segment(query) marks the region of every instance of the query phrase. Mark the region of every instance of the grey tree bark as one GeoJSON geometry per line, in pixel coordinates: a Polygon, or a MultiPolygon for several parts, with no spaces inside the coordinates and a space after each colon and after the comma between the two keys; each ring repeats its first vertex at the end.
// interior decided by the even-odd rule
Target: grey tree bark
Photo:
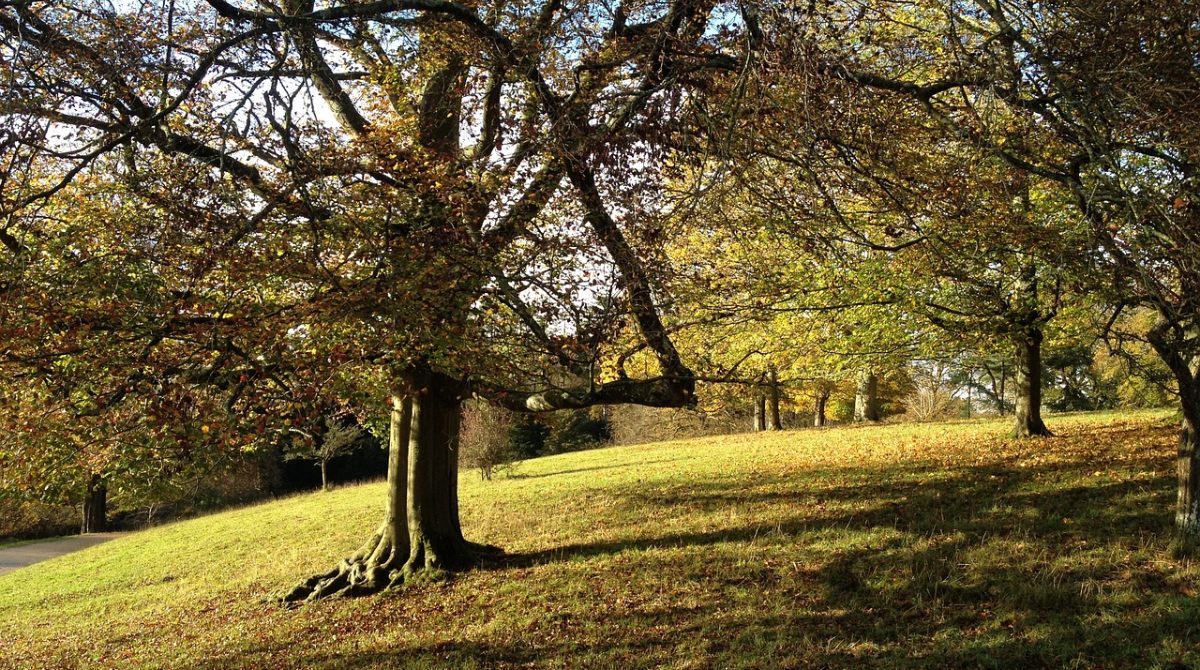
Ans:
{"type": "Polygon", "coordinates": [[[471,547],[463,536],[459,519],[458,496],[458,451],[462,398],[462,383],[435,372],[421,372],[412,385],[418,391],[413,397],[408,459],[407,519],[409,555],[402,571],[407,575],[426,570],[445,570],[466,567],[474,561],[471,547]]]}
{"type": "Polygon", "coordinates": [[[1007,366],[1002,363],[1001,365],[999,387],[997,398],[998,414],[1003,417],[1007,411],[1005,398],[1006,398],[1007,375],[1008,373],[1007,366]]]}
{"type": "Polygon", "coordinates": [[[1190,538],[1200,538],[1200,390],[1194,388],[1190,393],[1182,424],[1177,455],[1177,489],[1176,526],[1181,533],[1190,538]]]}
{"type": "Polygon", "coordinates": [[[1014,381],[1016,388],[1013,435],[1017,438],[1043,437],[1052,435],[1041,417],[1043,367],[1042,360],[1043,325],[1045,321],[1039,307],[1037,272],[1036,266],[1029,264],[1023,268],[1019,279],[1016,298],[1017,306],[1012,315],[1016,327],[1013,336],[1015,355],[1014,381]]]}
{"type": "Polygon", "coordinates": [[[382,525],[365,545],[336,568],[301,583],[284,597],[285,602],[309,601],[329,596],[369,594],[423,575],[435,577],[447,571],[469,567],[483,553],[494,549],[470,543],[464,539],[459,519],[458,490],[458,446],[464,383],[423,366],[410,369],[404,374],[403,389],[393,394],[389,445],[388,500],[382,525]]]}
{"type": "Polygon", "coordinates": [[[329,596],[366,594],[377,591],[400,581],[403,576],[400,570],[409,556],[406,504],[408,499],[407,483],[412,411],[413,402],[405,391],[397,389],[391,397],[387,491],[387,499],[382,523],[371,537],[360,549],[329,572],[313,576],[295,587],[282,598],[286,602],[310,601],[329,596]]]}
{"type": "Polygon", "coordinates": [[[1042,365],[1041,348],[1043,337],[1040,327],[1032,326],[1016,337],[1015,347],[1016,361],[1014,379],[1016,390],[1013,436],[1017,438],[1042,437],[1052,434],[1046,426],[1041,415],[1042,385],[1042,365]]]}
{"type": "Polygon", "coordinates": [[[1200,329],[1187,327],[1160,314],[1159,321],[1148,332],[1147,339],[1171,371],[1176,381],[1182,416],[1176,459],[1177,478],[1176,527],[1180,534],[1192,542],[1200,541],[1200,354],[1196,351],[1200,336],[1200,329]]]}
{"type": "Polygon", "coordinates": [[[854,417],[854,422],[875,422],[879,420],[879,411],[877,394],[878,390],[878,377],[872,372],[867,371],[860,374],[857,385],[855,398],[854,417]]]}

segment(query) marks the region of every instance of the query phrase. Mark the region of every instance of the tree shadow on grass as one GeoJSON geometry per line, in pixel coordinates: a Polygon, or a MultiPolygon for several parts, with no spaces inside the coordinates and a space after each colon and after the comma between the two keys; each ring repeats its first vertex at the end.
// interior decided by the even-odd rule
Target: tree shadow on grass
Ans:
{"type": "Polygon", "coordinates": [[[424,648],[400,647],[387,650],[366,650],[350,652],[332,652],[307,656],[302,667],[326,670],[371,670],[419,668],[476,668],[480,670],[496,667],[526,667],[540,659],[541,655],[537,649],[529,645],[513,643],[462,641],[440,643],[424,648]]]}
{"type": "Polygon", "coordinates": [[[618,469],[635,469],[643,466],[677,462],[691,458],[690,455],[677,458],[662,459],[623,463],[615,465],[606,465],[554,471],[535,474],[527,474],[519,472],[513,472],[506,475],[503,479],[514,480],[522,480],[546,478],[563,475],[618,469]]]}
{"type": "MultiPolygon", "coordinates": [[[[532,581],[525,596],[545,605],[547,618],[532,629],[479,631],[478,638],[305,656],[299,667],[357,670],[379,668],[658,667],[676,662],[696,667],[953,668],[1183,668],[1200,661],[1195,652],[1200,605],[1191,592],[1194,576],[1161,559],[1171,532],[1172,479],[1164,473],[1135,479],[1089,478],[1084,464],[1018,467],[1009,462],[936,471],[914,466],[830,469],[755,481],[751,490],[733,491],[721,482],[690,482],[678,488],[626,492],[628,505],[652,517],[657,511],[747,506],[765,521],[612,541],[573,544],[493,557],[482,568],[504,574],[560,564],[584,585],[598,574],[630,570],[628,560],[591,563],[592,559],[635,553],[641,578],[621,587],[644,602],[663,597],[652,576],[692,583],[695,603],[671,602],[661,607],[594,608],[572,603],[550,583],[532,581]],[[797,568],[764,565],[761,557],[794,557],[797,568]],[[558,607],[567,607],[562,630],[548,635],[558,607]]],[[[249,650],[221,667],[256,667],[289,654],[286,643],[249,650]]],[[[451,586],[445,597],[459,597],[451,586]]]]}
{"type": "MultiPolygon", "coordinates": [[[[687,491],[629,495],[631,504],[640,509],[691,507],[702,511],[735,505],[761,509],[772,507],[780,511],[781,521],[723,528],[696,533],[674,533],[615,541],[560,545],[537,551],[499,555],[486,561],[485,568],[529,567],[555,561],[608,555],[628,551],[754,541],[770,536],[796,537],[827,530],[865,530],[887,528],[920,535],[960,532],[968,536],[992,536],[1018,532],[1039,536],[1107,541],[1126,533],[1170,533],[1173,481],[1163,474],[1151,479],[1066,486],[1049,491],[1031,490],[1030,486],[1054,474],[1076,471],[1071,467],[1016,468],[1004,466],[973,467],[956,477],[925,481],[897,479],[902,474],[892,470],[888,480],[877,484],[785,487],[794,480],[758,481],[758,487],[773,489],[765,492],[730,492],[722,486],[689,484],[687,491]],[[872,503],[856,509],[844,509],[849,503],[872,503]]],[[[876,471],[847,468],[827,480],[880,479],[876,471]]],[[[911,470],[910,474],[918,476],[925,471],[911,470]]]]}
{"type": "Polygon", "coordinates": [[[514,640],[509,635],[505,641],[467,639],[445,640],[426,645],[394,644],[388,647],[349,650],[304,648],[301,654],[296,654],[298,646],[283,640],[261,642],[207,658],[188,666],[188,670],[219,668],[223,670],[275,667],[291,667],[327,670],[384,670],[446,668],[524,668],[545,666],[566,668],[587,667],[648,667],[643,661],[651,661],[653,666],[662,665],[671,658],[674,640],[643,633],[656,626],[661,631],[665,622],[672,622],[670,629],[674,639],[703,634],[701,623],[693,616],[695,608],[672,607],[650,615],[632,614],[622,617],[621,625],[633,634],[595,644],[567,635],[534,635],[514,640]],[[619,663],[607,663],[598,659],[607,655],[624,659],[619,663]]]}
{"type": "MultiPolygon", "coordinates": [[[[818,557],[819,611],[860,612],[869,624],[848,616],[824,627],[827,634],[852,638],[883,651],[879,667],[1079,667],[1192,667],[1178,664],[1200,661],[1194,651],[1200,605],[1191,595],[1193,577],[1175,574],[1175,568],[1158,566],[1173,533],[1171,519],[1173,479],[1164,474],[1139,479],[1090,479],[1078,464],[1029,467],[997,464],[956,469],[951,476],[924,481],[922,468],[850,469],[813,473],[803,481],[757,481],[753,491],[732,492],[720,485],[689,485],[686,489],[630,494],[630,504],[642,508],[690,506],[704,510],[731,504],[778,511],[771,522],[616,541],[573,544],[496,558],[491,569],[519,568],[633,552],[682,549],[723,556],[749,544],[803,547],[814,538],[836,534],[869,536],[872,530],[894,531],[866,547],[839,549],[818,557]]],[[[765,610],[762,619],[746,624],[786,635],[765,610]]],[[[843,663],[824,658],[829,667],[865,667],[871,660],[855,657],[843,663]]]]}

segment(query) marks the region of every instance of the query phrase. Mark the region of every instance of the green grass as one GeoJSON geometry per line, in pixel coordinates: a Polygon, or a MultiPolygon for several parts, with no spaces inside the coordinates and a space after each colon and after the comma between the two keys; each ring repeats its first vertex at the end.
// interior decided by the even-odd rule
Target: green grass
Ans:
{"type": "Polygon", "coordinates": [[[1174,421],[1165,412],[1061,416],[1049,422],[1059,437],[1023,443],[1004,439],[1007,423],[994,421],[829,429],[702,439],[568,454],[523,463],[507,478],[486,483],[463,473],[462,521],[470,539],[505,547],[506,563],[375,597],[330,601],[288,611],[267,602],[267,595],[330,565],[354,549],[377,523],[384,489],[376,484],[301,496],[157,528],[0,577],[0,667],[39,668],[786,668],[1200,668],[1200,563],[1172,551],[1174,421]]]}

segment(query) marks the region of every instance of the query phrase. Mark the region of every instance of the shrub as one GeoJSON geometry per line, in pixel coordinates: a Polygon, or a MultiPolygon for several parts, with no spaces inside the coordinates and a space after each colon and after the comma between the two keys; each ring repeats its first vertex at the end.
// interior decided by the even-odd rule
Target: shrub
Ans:
{"type": "Polygon", "coordinates": [[[460,457],[463,467],[478,468],[482,479],[490,480],[495,470],[509,464],[515,457],[511,437],[518,423],[513,420],[512,412],[481,402],[472,401],[466,403],[463,408],[460,438],[460,457]]]}
{"type": "Polygon", "coordinates": [[[907,411],[906,415],[909,419],[919,422],[924,422],[940,420],[949,417],[952,399],[944,389],[933,387],[923,387],[910,394],[906,400],[907,411]]]}
{"type": "Polygon", "coordinates": [[[562,453],[590,448],[610,442],[612,438],[612,426],[605,413],[595,417],[587,410],[573,410],[556,417],[557,420],[546,437],[543,453],[548,454],[562,453]]]}
{"type": "Polygon", "coordinates": [[[508,436],[509,445],[513,458],[522,459],[536,457],[545,453],[547,439],[550,433],[550,428],[536,418],[530,415],[520,415],[512,419],[509,429],[508,436]]]}
{"type": "Polygon", "coordinates": [[[80,523],[78,511],[71,505],[55,505],[41,502],[0,499],[0,541],[16,539],[29,539],[71,534],[78,532],[80,523]]]}

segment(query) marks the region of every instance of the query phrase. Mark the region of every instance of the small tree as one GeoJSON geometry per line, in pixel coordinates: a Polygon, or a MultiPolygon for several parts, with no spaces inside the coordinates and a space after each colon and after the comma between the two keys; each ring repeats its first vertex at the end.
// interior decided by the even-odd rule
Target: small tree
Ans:
{"type": "Polygon", "coordinates": [[[479,402],[469,402],[464,404],[462,416],[460,444],[460,456],[468,467],[479,469],[482,480],[490,480],[495,470],[511,462],[514,455],[510,442],[513,425],[512,413],[502,408],[479,402]]]}
{"type": "Polygon", "coordinates": [[[953,382],[945,365],[940,363],[934,363],[928,366],[922,366],[915,368],[913,376],[914,388],[905,401],[907,416],[919,422],[935,421],[946,417],[950,414],[954,393],[953,382]]]}
{"type": "Polygon", "coordinates": [[[341,418],[327,418],[323,421],[326,427],[323,434],[310,436],[304,435],[294,441],[287,449],[284,456],[285,460],[315,460],[320,467],[322,490],[329,490],[328,464],[337,457],[349,454],[355,450],[366,435],[366,431],[351,419],[341,418]]]}

